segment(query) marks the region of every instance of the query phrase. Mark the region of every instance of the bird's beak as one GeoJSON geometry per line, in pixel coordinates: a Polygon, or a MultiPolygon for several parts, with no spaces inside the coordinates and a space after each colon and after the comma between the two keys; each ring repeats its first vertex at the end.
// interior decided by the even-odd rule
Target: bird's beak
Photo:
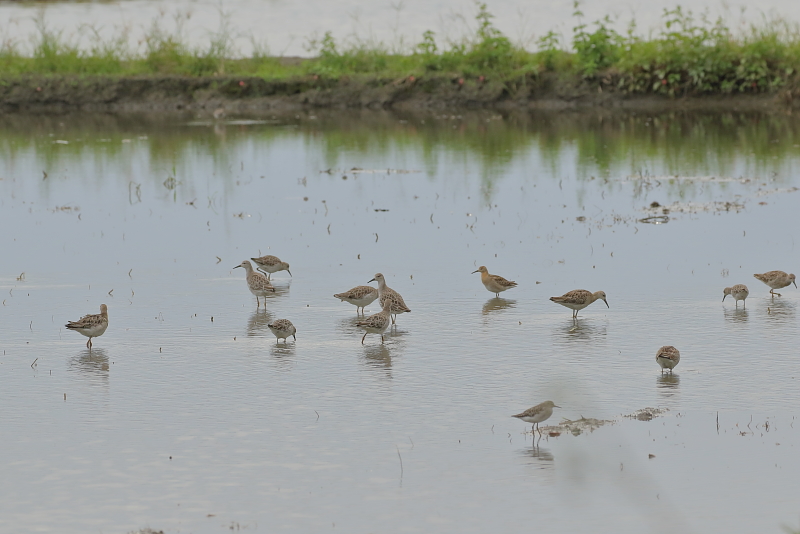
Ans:
{"type": "Polygon", "coordinates": [[[374,278],[372,279],[367,283],[372,283],[370,282],[376,281],[374,278]]]}
{"type": "Polygon", "coordinates": [[[240,265],[238,265],[233,268],[236,268],[243,267],[240,265]]]}
{"type": "Polygon", "coordinates": [[[560,406],[556,405],[553,406],[555,407],[562,408],[560,406]]]}
{"type": "Polygon", "coordinates": [[[292,276],[290,271],[287,269],[287,271],[290,275],[291,276],[292,276]]]}
{"type": "Polygon", "coordinates": [[[609,309],[610,309],[610,307],[606,299],[603,299],[609,309]]]}
{"type": "Polygon", "coordinates": [[[725,298],[727,295],[726,293],[723,297],[722,301],[724,302],[725,298]]]}
{"type": "Polygon", "coordinates": [[[794,284],[796,288],[798,287],[795,281],[793,281],[793,285],[794,284]]]}
{"type": "Polygon", "coordinates": [[[479,269],[474,271],[470,274],[474,274],[480,271],[479,270],[479,269]]]}

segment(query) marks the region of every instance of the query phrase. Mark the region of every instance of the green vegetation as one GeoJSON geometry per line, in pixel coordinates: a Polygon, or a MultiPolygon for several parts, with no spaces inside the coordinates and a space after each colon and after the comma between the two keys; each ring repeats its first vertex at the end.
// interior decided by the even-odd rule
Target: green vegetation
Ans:
{"type": "Polygon", "coordinates": [[[207,46],[197,48],[187,45],[180,28],[171,35],[155,23],[147,30],[141,50],[131,51],[126,33],[106,42],[95,31],[88,47],[69,42],[40,19],[32,53],[24,54],[16,42],[0,43],[0,76],[41,75],[97,75],[120,76],[155,75],[209,76],[248,76],[274,80],[305,78],[331,80],[354,77],[385,79],[407,78],[415,80],[430,76],[450,76],[460,84],[494,82],[504,84],[511,92],[539,80],[545,73],[628,93],[669,95],[751,93],[769,92],[797,85],[800,62],[800,28],[781,20],[766,20],[735,32],[719,21],[697,16],[679,7],[663,12],[663,29],[647,38],[638,35],[633,21],[624,34],[616,31],[608,17],[590,24],[584,22],[578,1],[574,13],[576,22],[570,42],[552,31],[537,39],[537,51],[529,51],[515,44],[493,24],[493,17],[484,3],[477,3],[476,29],[472,35],[443,46],[433,31],[424,32],[419,43],[399,53],[385,44],[353,38],[339,42],[328,32],[318,39],[309,39],[308,48],[314,58],[293,61],[269,55],[257,44],[251,57],[236,57],[233,48],[233,31],[222,12],[219,30],[210,34],[207,46]]]}

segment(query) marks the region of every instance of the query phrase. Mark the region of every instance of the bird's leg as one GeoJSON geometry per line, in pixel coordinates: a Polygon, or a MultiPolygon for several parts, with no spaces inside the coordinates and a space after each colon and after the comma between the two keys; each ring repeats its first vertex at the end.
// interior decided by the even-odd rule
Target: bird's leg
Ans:
{"type": "Polygon", "coordinates": [[[383,345],[384,341],[384,337],[382,333],[381,335],[381,342],[383,345]]]}
{"type": "Polygon", "coordinates": [[[771,289],[770,293],[771,293],[774,299],[774,295],[775,296],[781,297],[781,294],[779,293],[775,293],[774,290],[771,289]]]}
{"type": "Polygon", "coordinates": [[[397,315],[392,315],[392,324],[395,324],[396,316],[397,315]]]}
{"type": "Polygon", "coordinates": [[[362,344],[364,344],[364,342],[365,338],[367,334],[366,332],[362,338],[362,344]]]}

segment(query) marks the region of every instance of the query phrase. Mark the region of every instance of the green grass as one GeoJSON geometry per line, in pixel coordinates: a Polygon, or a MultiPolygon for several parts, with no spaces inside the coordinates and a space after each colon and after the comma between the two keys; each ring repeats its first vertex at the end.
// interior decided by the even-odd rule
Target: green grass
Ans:
{"type": "Polygon", "coordinates": [[[180,29],[169,35],[155,22],[146,33],[143,46],[137,51],[130,50],[125,32],[112,41],[105,41],[95,31],[88,47],[81,47],[48,28],[43,19],[39,19],[32,53],[24,54],[15,42],[0,43],[0,76],[45,75],[95,75],[118,76],[161,75],[203,76],[246,76],[277,80],[308,77],[333,81],[353,77],[396,78],[400,77],[451,76],[455,79],[498,82],[515,89],[549,72],[628,93],[669,95],[751,93],[770,92],[797,85],[800,64],[800,28],[783,21],[767,19],[735,32],[720,21],[696,16],[680,7],[664,11],[662,30],[646,38],[637,34],[634,22],[624,34],[614,30],[609,18],[586,24],[576,1],[573,34],[569,43],[553,31],[539,38],[534,52],[516,45],[494,26],[486,4],[477,3],[475,34],[442,47],[434,32],[425,32],[418,43],[400,53],[381,42],[365,41],[354,38],[338,43],[330,32],[307,43],[314,58],[292,62],[265,54],[257,45],[251,57],[234,57],[232,31],[223,12],[219,30],[210,34],[206,46],[194,47],[187,45],[180,29]]]}

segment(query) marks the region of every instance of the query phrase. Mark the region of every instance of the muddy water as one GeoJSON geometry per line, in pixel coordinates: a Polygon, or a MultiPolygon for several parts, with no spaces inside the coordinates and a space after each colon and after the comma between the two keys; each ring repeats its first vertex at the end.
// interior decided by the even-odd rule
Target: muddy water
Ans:
{"type": "Polygon", "coordinates": [[[789,117],[747,115],[575,116],[316,114],[233,118],[219,123],[201,117],[5,116],[0,121],[0,337],[1,531],[124,532],[148,525],[168,532],[299,531],[485,532],[547,526],[548,531],[750,531],[798,526],[797,346],[799,290],[789,286],[775,300],[751,274],[776,269],[798,272],[796,236],[800,175],[800,122],[789,117]],[[413,311],[400,317],[384,343],[371,334],[362,346],[354,307],[331,296],[367,281],[381,271],[413,311]],[[530,441],[529,426],[508,416],[549,398],[562,407],[550,421],[591,417],[616,421],[593,431],[530,441]],[[292,271],[274,274],[275,292],[259,310],[235,264],[268,252],[290,262],[292,271]],[[83,337],[62,327],[66,321],[97,311],[102,302],[109,306],[110,328],[88,351],[83,337]],[[596,302],[572,322],[571,311],[547,300],[574,288],[606,291],[610,308],[596,302]],[[486,291],[473,271],[481,265],[520,284],[497,298],[486,291]],[[653,356],[666,343],[680,348],[683,357],[673,376],[661,375],[653,356]],[[266,325],[275,318],[290,318],[298,328],[297,341],[278,345],[266,325]],[[752,291],[746,307],[722,300],[722,288],[744,282],[752,291]],[[621,417],[647,405],[669,410],[649,422],[621,417]]]}
{"type": "MultiPolygon", "coordinates": [[[[64,39],[90,48],[94,36],[99,35],[108,41],[116,41],[124,34],[132,47],[142,47],[144,35],[152,32],[155,25],[191,44],[207,48],[212,36],[227,36],[233,50],[250,55],[255,44],[262,50],[274,55],[307,56],[311,53],[309,44],[329,32],[341,42],[368,44],[382,43],[391,50],[409,50],[421,41],[424,31],[433,30],[443,45],[475,33],[476,6],[471,0],[372,2],[353,0],[331,2],[323,0],[286,1],[276,0],[227,0],[223,2],[187,0],[122,0],[109,2],[0,3],[0,22],[3,38],[27,47],[31,36],[37,33],[36,19],[42,17],[50,29],[61,32],[64,39]]],[[[511,39],[528,49],[535,49],[538,39],[550,31],[557,32],[565,44],[571,41],[573,29],[579,22],[573,16],[573,2],[532,1],[488,2],[488,9],[495,17],[492,22],[511,39]]],[[[592,22],[610,15],[614,27],[621,32],[626,32],[632,18],[643,35],[663,28],[663,12],[682,4],[673,0],[633,0],[622,3],[607,0],[582,3],[583,22],[592,22]]],[[[705,12],[712,21],[722,16],[731,28],[748,28],[750,24],[762,22],[764,17],[796,22],[800,20],[800,4],[791,0],[762,0],[756,7],[753,3],[698,0],[688,5],[698,16],[705,12]]]]}

